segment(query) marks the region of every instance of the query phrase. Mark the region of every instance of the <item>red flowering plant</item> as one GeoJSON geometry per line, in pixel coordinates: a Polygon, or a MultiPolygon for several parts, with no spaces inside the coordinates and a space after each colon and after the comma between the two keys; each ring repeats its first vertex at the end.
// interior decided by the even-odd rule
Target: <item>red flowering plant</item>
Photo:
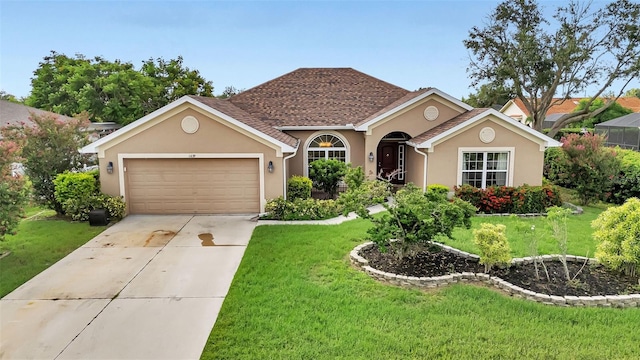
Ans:
{"type": "Polygon", "coordinates": [[[575,134],[571,134],[561,139],[563,152],[566,156],[560,159],[561,165],[565,170],[560,176],[564,182],[570,183],[577,191],[581,205],[586,205],[593,202],[604,199],[606,192],[610,190],[613,184],[615,177],[619,173],[620,164],[616,156],[615,151],[604,146],[605,137],[598,135],[587,134],[581,135],[575,134]]]}

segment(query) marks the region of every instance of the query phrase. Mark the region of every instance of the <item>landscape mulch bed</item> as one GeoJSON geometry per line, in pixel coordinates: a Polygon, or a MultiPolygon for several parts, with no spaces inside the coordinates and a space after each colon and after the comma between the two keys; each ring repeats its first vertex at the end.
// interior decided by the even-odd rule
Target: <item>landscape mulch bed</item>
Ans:
{"type": "MultiPolygon", "coordinates": [[[[550,261],[544,261],[549,277],[548,281],[543,267],[539,266],[540,280],[536,280],[534,264],[521,264],[513,265],[503,269],[493,269],[489,273],[522,288],[544,294],[562,296],[579,296],[618,295],[640,292],[638,278],[629,277],[619,273],[609,271],[600,265],[568,262],[569,273],[573,280],[567,282],[561,262],[556,260],[550,261]]],[[[421,247],[402,260],[398,260],[389,252],[382,253],[376,246],[370,246],[360,251],[360,255],[369,261],[369,266],[382,271],[401,275],[419,277],[432,277],[464,272],[484,273],[484,267],[475,260],[466,258],[443,250],[437,246],[421,247]]]]}

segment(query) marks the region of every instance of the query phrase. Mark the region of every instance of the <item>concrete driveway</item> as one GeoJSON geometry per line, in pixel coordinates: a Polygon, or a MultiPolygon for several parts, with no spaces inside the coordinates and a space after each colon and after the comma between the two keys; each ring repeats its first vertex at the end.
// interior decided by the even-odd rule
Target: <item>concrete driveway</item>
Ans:
{"type": "Polygon", "coordinates": [[[256,224],[249,216],[193,216],[189,215],[157,216],[132,215],[111,227],[75,251],[0,300],[0,359],[198,359],[206,342],[256,224]]]}

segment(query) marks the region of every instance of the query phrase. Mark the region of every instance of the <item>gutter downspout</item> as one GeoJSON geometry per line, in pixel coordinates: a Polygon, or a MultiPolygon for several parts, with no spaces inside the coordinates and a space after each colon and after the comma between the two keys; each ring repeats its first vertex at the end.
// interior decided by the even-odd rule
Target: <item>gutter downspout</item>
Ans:
{"type": "Polygon", "coordinates": [[[300,141],[298,139],[298,142],[294,152],[290,155],[286,157],[283,158],[283,196],[286,201],[287,198],[287,160],[291,159],[292,157],[296,156],[297,152],[299,148],[300,141]]]}
{"type": "Polygon", "coordinates": [[[417,147],[414,147],[414,151],[419,154],[424,156],[424,164],[423,183],[422,187],[423,191],[426,191],[427,189],[427,157],[428,157],[426,153],[419,151],[417,147]]]}

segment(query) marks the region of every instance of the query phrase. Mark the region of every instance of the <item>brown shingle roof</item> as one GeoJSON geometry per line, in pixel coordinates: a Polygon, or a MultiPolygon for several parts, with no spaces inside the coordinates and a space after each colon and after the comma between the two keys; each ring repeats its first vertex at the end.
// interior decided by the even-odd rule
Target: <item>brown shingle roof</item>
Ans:
{"type": "Polygon", "coordinates": [[[422,89],[408,93],[387,106],[372,114],[355,125],[361,125],[395,108],[432,89],[433,88],[428,88],[422,89]]]}
{"type": "Polygon", "coordinates": [[[443,133],[488,110],[487,108],[477,108],[468,111],[457,116],[415,137],[410,140],[411,143],[416,144],[420,144],[433,138],[434,137],[443,133]]]}
{"type": "Polygon", "coordinates": [[[231,97],[227,101],[251,114],[259,120],[273,126],[332,126],[358,123],[409,93],[409,91],[350,68],[301,68],[231,97]]]}
{"type": "Polygon", "coordinates": [[[298,140],[258,120],[250,114],[227,101],[211,97],[196,96],[192,95],[189,97],[200,102],[225,114],[281,142],[294,147],[296,146],[298,140]]]}

